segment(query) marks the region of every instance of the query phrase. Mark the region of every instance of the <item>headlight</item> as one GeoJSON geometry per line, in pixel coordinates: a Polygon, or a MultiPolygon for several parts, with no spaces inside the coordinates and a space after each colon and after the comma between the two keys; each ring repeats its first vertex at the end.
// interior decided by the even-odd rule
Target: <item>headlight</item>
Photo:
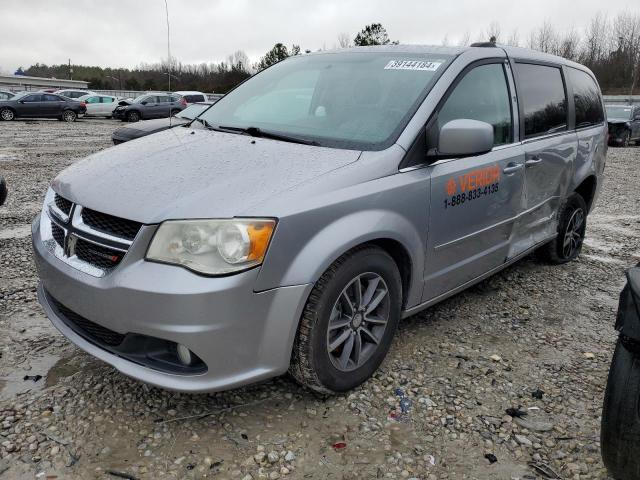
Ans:
{"type": "Polygon", "coordinates": [[[222,275],[247,269],[262,263],[273,232],[276,222],[270,219],[223,219],[219,220],[197,220],[167,221],[161,224],[156,233],[146,254],[148,260],[180,265],[200,273],[211,275],[222,275]]]}

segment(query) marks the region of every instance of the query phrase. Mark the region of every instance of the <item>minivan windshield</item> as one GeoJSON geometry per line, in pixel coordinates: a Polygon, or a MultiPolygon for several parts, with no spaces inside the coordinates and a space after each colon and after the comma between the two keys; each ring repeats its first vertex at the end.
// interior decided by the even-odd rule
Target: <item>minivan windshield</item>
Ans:
{"type": "Polygon", "coordinates": [[[631,114],[632,108],[629,106],[609,105],[605,106],[608,119],[621,119],[628,120],[631,118],[631,114]]]}
{"type": "Polygon", "coordinates": [[[393,143],[452,57],[444,54],[376,52],[340,52],[291,57],[257,74],[225,96],[200,116],[204,124],[214,128],[232,127],[236,132],[261,131],[302,139],[323,146],[363,150],[379,150],[393,143]]]}

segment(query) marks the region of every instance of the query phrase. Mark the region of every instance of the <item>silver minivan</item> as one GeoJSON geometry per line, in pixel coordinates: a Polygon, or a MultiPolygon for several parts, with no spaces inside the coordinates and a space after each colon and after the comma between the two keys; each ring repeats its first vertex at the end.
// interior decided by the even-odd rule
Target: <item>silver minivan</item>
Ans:
{"type": "Polygon", "coordinates": [[[588,215],[597,197],[605,164],[607,130],[600,90],[592,73],[581,65],[530,50],[485,44],[458,48],[403,46],[363,47],[291,57],[255,75],[226,96],[190,124],[101,151],[67,168],[53,180],[40,215],[33,222],[33,245],[40,278],[39,300],[54,325],[75,344],[129,376],[165,388],[196,393],[229,389],[289,372],[301,383],[318,392],[349,391],[372,375],[386,356],[399,321],[466,288],[535,251],[552,263],[573,261],[580,253],[588,215]]]}

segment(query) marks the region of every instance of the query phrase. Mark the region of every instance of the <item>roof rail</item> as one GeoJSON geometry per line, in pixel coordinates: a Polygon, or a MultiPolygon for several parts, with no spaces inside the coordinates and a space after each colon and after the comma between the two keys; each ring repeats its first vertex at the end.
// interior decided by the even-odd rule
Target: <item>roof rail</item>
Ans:
{"type": "Polygon", "coordinates": [[[470,44],[470,47],[495,47],[497,46],[495,42],[477,42],[470,44]]]}

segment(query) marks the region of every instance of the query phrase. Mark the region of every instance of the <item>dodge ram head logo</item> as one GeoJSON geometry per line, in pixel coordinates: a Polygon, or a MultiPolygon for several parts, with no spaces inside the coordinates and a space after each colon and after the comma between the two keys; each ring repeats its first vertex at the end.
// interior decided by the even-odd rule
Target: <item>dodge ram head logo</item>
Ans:
{"type": "Polygon", "coordinates": [[[65,254],[67,257],[71,257],[75,255],[77,241],[78,237],[71,233],[67,235],[67,236],[65,244],[65,254]]]}

